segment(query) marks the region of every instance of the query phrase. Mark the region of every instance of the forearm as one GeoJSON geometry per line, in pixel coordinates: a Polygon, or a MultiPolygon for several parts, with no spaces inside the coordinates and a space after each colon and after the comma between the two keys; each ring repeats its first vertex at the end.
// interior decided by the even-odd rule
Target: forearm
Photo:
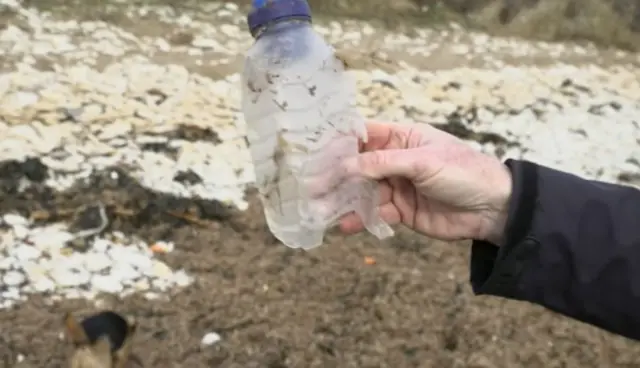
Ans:
{"type": "Polygon", "coordinates": [[[476,294],[488,294],[532,302],[560,313],[634,339],[640,339],[640,191],[632,188],[586,180],[561,172],[521,161],[509,161],[508,165],[512,173],[513,189],[501,248],[486,242],[476,241],[472,247],[471,281],[476,294]]]}

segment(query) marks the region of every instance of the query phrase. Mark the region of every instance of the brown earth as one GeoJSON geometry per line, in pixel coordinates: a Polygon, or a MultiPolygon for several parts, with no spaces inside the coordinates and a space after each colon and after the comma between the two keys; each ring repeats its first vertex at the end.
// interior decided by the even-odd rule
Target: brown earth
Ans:
{"type": "MultiPolygon", "coordinates": [[[[165,239],[177,243],[176,250],[163,257],[171,267],[182,267],[197,278],[194,285],[168,295],[166,300],[148,301],[139,296],[101,298],[104,307],[136,317],[140,326],[133,350],[142,367],[291,367],[487,367],[637,367],[640,363],[639,345],[525,303],[473,296],[467,283],[469,243],[439,243],[401,229],[395,238],[381,243],[367,235],[345,237],[334,232],[328,236],[327,244],[310,252],[295,251],[277,243],[267,231],[259,203],[254,198],[248,211],[239,213],[211,201],[180,199],[146,190],[121,170],[117,181],[107,172],[62,194],[36,186],[21,195],[15,190],[23,175],[42,181],[41,166],[32,161],[29,165],[14,164],[0,168],[0,213],[15,211],[46,221],[67,221],[77,227],[92,227],[88,206],[100,201],[106,206],[112,229],[147,240],[165,239]],[[199,342],[205,333],[218,332],[223,339],[214,346],[202,347],[199,342]],[[371,257],[376,263],[365,262],[365,257],[371,257]]],[[[98,310],[93,303],[82,301],[48,302],[42,297],[35,297],[17,307],[0,311],[0,367],[63,367],[69,348],[60,338],[64,313],[70,311],[83,316],[98,310]],[[17,365],[19,354],[26,358],[17,365]]]]}
{"type": "MultiPolygon", "coordinates": [[[[336,20],[347,18],[366,19],[385,27],[409,32],[416,26],[434,27],[454,21],[473,29],[479,29],[491,34],[521,37],[527,39],[551,41],[591,41],[604,48],[614,47],[630,50],[640,50],[640,0],[309,0],[316,18],[336,20]]],[[[99,19],[117,23],[121,21],[129,24],[131,19],[125,19],[112,10],[115,0],[23,0],[26,5],[51,10],[65,6],[68,13],[76,18],[99,19]]],[[[193,9],[204,3],[215,2],[219,0],[138,0],[131,2],[119,2],[119,4],[162,4],[177,8],[193,9]]],[[[249,6],[252,0],[229,0],[245,8],[249,6]]]]}

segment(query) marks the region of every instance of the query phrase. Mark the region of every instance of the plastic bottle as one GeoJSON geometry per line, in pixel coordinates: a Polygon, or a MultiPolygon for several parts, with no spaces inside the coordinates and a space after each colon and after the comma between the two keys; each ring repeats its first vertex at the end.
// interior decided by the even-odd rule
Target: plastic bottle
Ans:
{"type": "Polygon", "coordinates": [[[377,210],[378,190],[375,183],[359,177],[349,177],[341,167],[341,161],[358,153],[358,139],[367,141],[364,120],[355,107],[355,83],[349,79],[344,70],[344,64],[334,55],[334,49],[311,27],[311,10],[306,0],[254,0],[252,10],[248,16],[248,25],[255,42],[246,54],[242,82],[242,107],[248,130],[247,136],[256,175],[256,184],[269,228],[273,235],[289,247],[309,249],[321,245],[326,231],[344,214],[354,211],[359,215],[368,231],[380,239],[393,235],[393,229],[380,218],[377,210]]]}

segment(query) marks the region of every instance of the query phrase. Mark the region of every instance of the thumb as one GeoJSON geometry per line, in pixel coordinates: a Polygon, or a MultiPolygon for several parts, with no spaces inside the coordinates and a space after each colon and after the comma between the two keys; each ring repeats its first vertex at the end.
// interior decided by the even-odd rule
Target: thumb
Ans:
{"type": "Polygon", "coordinates": [[[380,150],[365,152],[353,157],[346,161],[346,169],[348,173],[361,175],[371,179],[381,179],[385,177],[398,176],[402,176],[409,179],[413,179],[418,176],[420,163],[422,158],[414,149],[393,149],[391,150],[380,150]]]}

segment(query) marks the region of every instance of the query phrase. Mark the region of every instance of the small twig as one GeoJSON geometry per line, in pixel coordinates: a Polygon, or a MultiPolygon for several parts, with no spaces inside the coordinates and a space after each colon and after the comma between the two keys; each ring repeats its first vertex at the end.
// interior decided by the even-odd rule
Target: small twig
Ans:
{"type": "Polygon", "coordinates": [[[224,333],[225,332],[230,332],[245,328],[254,325],[264,324],[266,321],[263,319],[255,320],[252,318],[249,318],[242,320],[223,327],[222,326],[215,329],[216,331],[224,333]]]}
{"type": "Polygon", "coordinates": [[[189,214],[185,214],[179,213],[172,211],[166,211],[164,212],[172,216],[203,227],[208,227],[210,224],[206,221],[196,217],[189,214]]]}
{"type": "Polygon", "coordinates": [[[132,217],[136,215],[136,212],[132,210],[123,209],[115,207],[113,211],[114,214],[125,217],[132,217]]]}
{"type": "Polygon", "coordinates": [[[76,211],[73,209],[64,209],[60,210],[49,211],[45,210],[37,210],[30,212],[29,217],[30,221],[42,221],[50,219],[55,216],[68,217],[72,216],[76,211]]]}

